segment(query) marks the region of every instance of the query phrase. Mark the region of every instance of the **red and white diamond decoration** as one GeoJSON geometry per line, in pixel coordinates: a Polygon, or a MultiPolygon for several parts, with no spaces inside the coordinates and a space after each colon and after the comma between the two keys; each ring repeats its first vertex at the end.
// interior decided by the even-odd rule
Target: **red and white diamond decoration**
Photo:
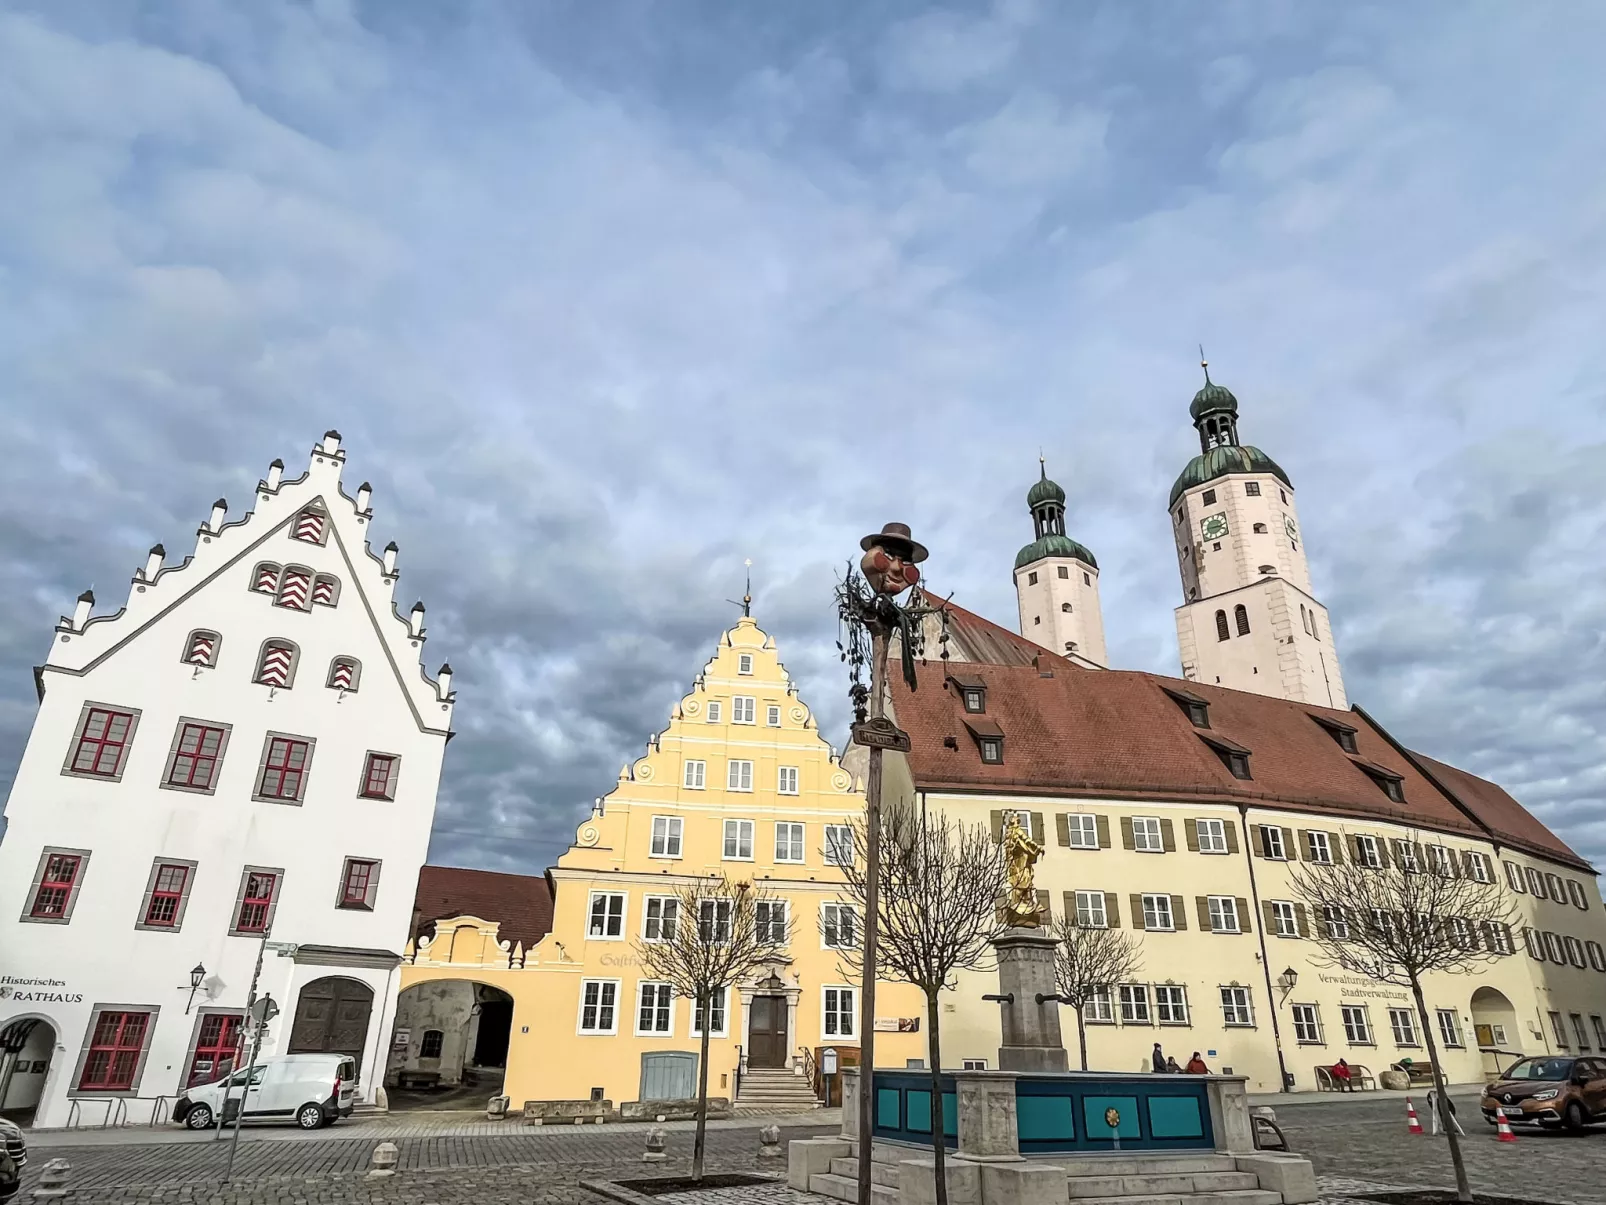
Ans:
{"type": "Polygon", "coordinates": [[[197,631],[192,635],[186,658],[187,663],[208,667],[213,666],[218,638],[214,632],[197,631]]]}
{"type": "Polygon", "coordinates": [[[272,642],[265,647],[257,679],[260,683],[276,687],[285,687],[288,683],[294,655],[292,647],[287,644],[272,642]]]}
{"type": "Polygon", "coordinates": [[[311,574],[306,571],[293,568],[285,569],[278,600],[281,605],[301,610],[308,610],[310,605],[308,599],[311,582],[311,574]]]}
{"type": "Polygon", "coordinates": [[[342,658],[336,660],[330,680],[330,686],[337,689],[348,690],[353,688],[355,673],[355,663],[348,659],[342,658]]]}
{"type": "Polygon", "coordinates": [[[258,592],[273,593],[277,590],[280,572],[279,566],[269,563],[263,563],[257,566],[253,589],[258,592]]]}
{"type": "Polygon", "coordinates": [[[297,516],[293,532],[294,538],[319,545],[323,542],[324,529],[327,517],[326,513],[315,507],[308,507],[297,516]]]}
{"type": "Polygon", "coordinates": [[[335,604],[337,589],[336,579],[327,575],[318,575],[314,580],[312,591],[312,601],[316,604],[331,606],[335,604]]]}

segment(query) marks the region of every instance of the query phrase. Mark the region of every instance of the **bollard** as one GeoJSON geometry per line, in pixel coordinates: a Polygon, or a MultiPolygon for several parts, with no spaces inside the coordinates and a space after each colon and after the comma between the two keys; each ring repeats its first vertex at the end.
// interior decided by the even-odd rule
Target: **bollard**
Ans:
{"type": "Polygon", "coordinates": [[[654,1127],[647,1134],[645,1144],[646,1149],[642,1157],[642,1162],[661,1162],[665,1160],[666,1133],[663,1129],[654,1127]]]}
{"type": "Polygon", "coordinates": [[[510,1105],[510,1098],[504,1095],[500,1095],[489,1099],[486,1114],[488,1120],[501,1120],[507,1117],[510,1105]]]}
{"type": "Polygon", "coordinates": [[[42,1170],[38,1185],[32,1193],[32,1198],[38,1200],[46,1200],[65,1197],[69,1191],[67,1186],[71,1171],[71,1164],[66,1159],[56,1158],[47,1162],[42,1170]]]}
{"type": "Polygon", "coordinates": [[[398,1158],[398,1149],[395,1143],[387,1141],[377,1144],[372,1155],[372,1167],[368,1174],[369,1178],[386,1177],[394,1174],[398,1158]]]}
{"type": "Polygon", "coordinates": [[[781,1144],[779,1127],[775,1124],[760,1129],[760,1144],[759,1155],[760,1159],[783,1157],[784,1153],[781,1144]]]}

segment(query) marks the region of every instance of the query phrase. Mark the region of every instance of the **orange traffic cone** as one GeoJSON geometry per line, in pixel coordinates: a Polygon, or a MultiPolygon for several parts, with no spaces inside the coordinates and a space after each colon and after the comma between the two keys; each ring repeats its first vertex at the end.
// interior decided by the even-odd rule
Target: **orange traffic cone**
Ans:
{"type": "Polygon", "coordinates": [[[1413,1135],[1423,1135],[1424,1131],[1421,1125],[1410,1098],[1408,1096],[1407,1104],[1408,1132],[1413,1135]]]}
{"type": "Polygon", "coordinates": [[[1508,1122],[1503,1114],[1497,1114],[1497,1133],[1496,1138],[1498,1142],[1513,1143],[1517,1140],[1508,1122]]]}

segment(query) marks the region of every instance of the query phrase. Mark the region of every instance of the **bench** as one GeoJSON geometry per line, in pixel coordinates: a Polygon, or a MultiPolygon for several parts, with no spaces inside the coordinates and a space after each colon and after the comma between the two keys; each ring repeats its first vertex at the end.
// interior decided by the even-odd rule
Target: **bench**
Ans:
{"type": "MultiPolygon", "coordinates": [[[[1349,1064],[1350,1075],[1349,1090],[1359,1091],[1374,1090],[1378,1087],[1376,1081],[1367,1067],[1359,1064],[1349,1064]]],[[[1331,1065],[1319,1065],[1314,1068],[1318,1091],[1345,1091],[1338,1078],[1332,1074],[1331,1065]]]]}
{"type": "Polygon", "coordinates": [[[397,1080],[398,1087],[405,1090],[409,1089],[418,1090],[432,1090],[439,1087],[441,1077],[438,1072],[429,1071],[403,1070],[398,1073],[397,1080]]]}
{"type": "Polygon", "coordinates": [[[525,1101],[523,1115],[525,1124],[533,1125],[603,1123],[613,1113],[612,1102],[605,1100],[550,1100],[546,1101],[525,1101]]]}
{"type": "Polygon", "coordinates": [[[1407,1074],[1412,1085],[1432,1085],[1434,1081],[1434,1065],[1430,1062],[1413,1060],[1409,1065],[1398,1063],[1392,1064],[1390,1069],[1407,1074]]]}

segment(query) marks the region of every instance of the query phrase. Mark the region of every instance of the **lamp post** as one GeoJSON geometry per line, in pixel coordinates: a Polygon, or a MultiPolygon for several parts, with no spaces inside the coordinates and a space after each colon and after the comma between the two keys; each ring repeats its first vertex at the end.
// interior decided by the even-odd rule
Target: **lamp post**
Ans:
{"type": "Polygon", "coordinates": [[[1287,967],[1277,979],[1277,986],[1282,989],[1284,1000],[1291,994],[1298,982],[1298,973],[1291,967],[1287,967]]]}

